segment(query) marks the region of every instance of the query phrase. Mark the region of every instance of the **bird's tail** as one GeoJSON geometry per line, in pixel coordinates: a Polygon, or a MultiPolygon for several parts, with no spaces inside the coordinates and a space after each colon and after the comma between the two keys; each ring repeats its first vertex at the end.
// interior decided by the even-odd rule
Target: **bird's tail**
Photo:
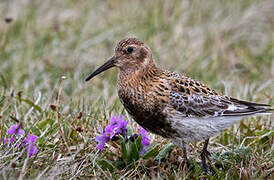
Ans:
{"type": "Polygon", "coordinates": [[[258,114],[262,115],[265,114],[270,114],[274,113],[274,109],[270,107],[271,106],[267,104],[263,104],[251,102],[240,100],[233,98],[231,98],[231,103],[232,101],[235,105],[236,106],[240,107],[234,110],[228,110],[224,112],[224,115],[229,116],[246,116],[258,114]]]}

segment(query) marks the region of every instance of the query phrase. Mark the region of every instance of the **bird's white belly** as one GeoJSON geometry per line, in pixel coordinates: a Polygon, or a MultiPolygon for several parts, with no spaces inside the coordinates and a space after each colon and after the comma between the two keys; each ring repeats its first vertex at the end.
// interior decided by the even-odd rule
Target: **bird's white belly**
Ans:
{"type": "Polygon", "coordinates": [[[238,121],[242,119],[242,117],[208,117],[204,118],[194,117],[184,117],[186,116],[175,114],[177,115],[172,115],[166,118],[171,123],[171,125],[176,131],[179,135],[179,137],[174,137],[174,141],[183,141],[181,142],[177,142],[177,144],[184,143],[196,142],[198,141],[205,140],[211,137],[215,136],[221,132],[225,129],[230,127],[233,124],[238,121]]]}

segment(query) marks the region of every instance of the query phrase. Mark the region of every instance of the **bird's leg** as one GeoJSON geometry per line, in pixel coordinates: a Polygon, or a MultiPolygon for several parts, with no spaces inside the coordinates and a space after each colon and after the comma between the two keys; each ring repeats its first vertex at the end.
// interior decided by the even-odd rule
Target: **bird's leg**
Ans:
{"type": "Polygon", "coordinates": [[[207,148],[209,141],[209,139],[206,139],[202,150],[201,155],[202,165],[205,172],[207,173],[207,166],[206,159],[210,160],[209,159],[209,155],[210,156],[212,155],[208,152],[207,148]]]}
{"type": "Polygon", "coordinates": [[[186,146],[183,142],[182,150],[183,148],[183,156],[184,162],[187,168],[191,167],[189,166],[189,162],[187,157],[187,153],[186,146]]]}
{"type": "MultiPolygon", "coordinates": [[[[206,174],[207,172],[207,165],[206,160],[209,160],[207,161],[211,162],[209,157],[211,156],[210,152],[207,150],[208,142],[209,144],[209,139],[206,139],[202,150],[201,155],[202,165],[205,172],[206,174]]],[[[211,171],[215,174],[216,174],[216,172],[212,166],[211,167],[211,163],[209,166],[209,167],[211,171]]]]}

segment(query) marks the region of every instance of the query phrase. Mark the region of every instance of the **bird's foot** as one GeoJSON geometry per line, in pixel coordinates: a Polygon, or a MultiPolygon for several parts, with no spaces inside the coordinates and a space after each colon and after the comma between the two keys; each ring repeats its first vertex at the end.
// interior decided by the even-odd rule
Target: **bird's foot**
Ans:
{"type": "Polygon", "coordinates": [[[205,173],[207,174],[208,170],[208,169],[214,174],[216,174],[216,172],[214,168],[213,168],[211,164],[212,164],[210,158],[211,155],[209,151],[205,148],[203,148],[203,149],[200,155],[201,155],[202,165],[203,168],[205,173]],[[207,161],[209,162],[209,166],[208,167],[207,161]]]}
{"type": "Polygon", "coordinates": [[[207,150],[203,150],[200,155],[201,155],[202,165],[203,168],[205,173],[207,174],[207,169],[208,169],[206,160],[209,152],[207,150]]]}
{"type": "Polygon", "coordinates": [[[187,152],[185,147],[181,150],[183,150],[182,153],[183,153],[181,157],[182,157],[182,163],[184,168],[189,169],[190,168],[190,164],[188,159],[187,156],[187,152]]]}
{"type": "Polygon", "coordinates": [[[189,169],[190,168],[190,164],[188,159],[184,157],[183,160],[183,164],[184,168],[189,169]]]}

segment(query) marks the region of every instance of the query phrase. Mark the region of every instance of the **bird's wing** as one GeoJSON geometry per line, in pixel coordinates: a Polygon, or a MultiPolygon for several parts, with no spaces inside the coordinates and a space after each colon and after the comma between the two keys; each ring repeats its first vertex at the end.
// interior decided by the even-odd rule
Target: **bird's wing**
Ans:
{"type": "Polygon", "coordinates": [[[196,117],[229,116],[245,116],[254,114],[259,113],[264,113],[268,112],[274,109],[269,109],[266,104],[259,104],[240,100],[222,95],[211,89],[201,83],[189,78],[181,77],[179,78],[172,79],[168,82],[171,88],[169,96],[170,101],[170,105],[178,111],[184,114],[188,117],[196,117]]]}

